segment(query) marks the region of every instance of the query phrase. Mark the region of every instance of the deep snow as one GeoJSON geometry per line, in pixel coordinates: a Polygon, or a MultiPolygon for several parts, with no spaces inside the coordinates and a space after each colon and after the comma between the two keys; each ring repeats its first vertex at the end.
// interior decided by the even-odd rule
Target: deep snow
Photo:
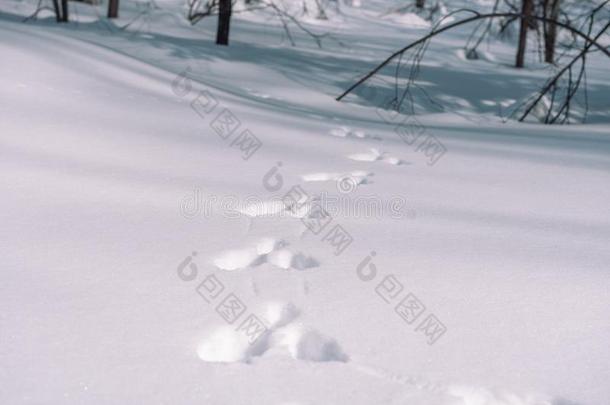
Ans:
{"type": "MultiPolygon", "coordinates": [[[[547,127],[532,123],[503,122],[494,115],[500,107],[530,94],[546,73],[538,68],[516,71],[509,67],[513,49],[505,43],[495,44],[493,58],[467,62],[458,49],[467,32],[440,38],[430,50],[421,76],[431,95],[446,104],[443,113],[422,102],[416,120],[447,149],[435,163],[417,145],[404,142],[367,94],[380,98],[389,90],[387,77],[375,78],[361,94],[338,104],[333,98],[391,52],[426,30],[407,16],[378,17],[393,2],[364,2],[360,8],[346,6],[328,22],[312,21],[311,29],[334,32],[321,48],[295,28],[296,47],[289,45],[278,22],[260,13],[235,15],[229,48],[213,45],[214,20],[205,20],[193,28],[183,20],[181,2],[168,1],[123,31],[95,17],[105,9],[71,3],[77,22],[59,27],[46,13],[38,21],[20,22],[34,10],[35,2],[6,0],[0,4],[0,192],[0,255],[2,262],[0,285],[0,402],[7,404],[111,403],[184,404],[258,404],[605,405],[610,397],[610,274],[610,189],[610,105],[607,61],[592,59],[589,74],[591,124],[547,127]],[[333,221],[316,235],[303,226],[304,211],[286,205],[281,199],[297,184],[312,197],[310,206],[325,200],[333,221]],[[251,346],[239,327],[252,314],[269,330],[251,346]],[[353,240],[339,255],[325,235],[339,223],[353,240]],[[217,305],[232,293],[244,307],[235,320],[217,305]],[[246,128],[262,143],[251,156],[236,139],[246,128]],[[231,135],[214,119],[226,108],[241,125],[231,135]],[[433,315],[445,326],[442,335],[427,336],[421,322],[433,315]],[[415,297],[423,311],[396,311],[398,303],[415,297]],[[384,206],[373,215],[362,214],[372,203],[384,206]],[[188,69],[189,87],[177,76],[188,69]]],[[[124,2],[118,26],[131,21],[145,3],[124,2]]]]}

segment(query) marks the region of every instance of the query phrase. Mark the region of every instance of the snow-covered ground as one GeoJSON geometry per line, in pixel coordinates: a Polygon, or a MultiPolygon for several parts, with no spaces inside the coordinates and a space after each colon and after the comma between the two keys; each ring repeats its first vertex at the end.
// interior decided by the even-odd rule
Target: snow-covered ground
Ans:
{"type": "Polygon", "coordinates": [[[414,15],[381,15],[398,3],[378,0],[351,7],[346,4],[327,21],[310,21],[308,27],[316,32],[332,32],[319,49],[311,38],[293,26],[291,46],[279,22],[263,13],[239,13],[233,18],[230,47],[218,47],[212,43],[217,21],[207,18],[193,28],[184,19],[182,2],[164,1],[148,13],[146,3],[124,1],[116,24],[98,18],[105,9],[71,2],[73,23],[59,25],[46,13],[24,24],[37,2],[2,0],[0,8],[0,404],[392,404],[429,405],[605,405],[610,399],[610,65],[599,55],[591,59],[588,74],[590,113],[587,125],[552,126],[501,120],[496,113],[533,93],[547,74],[530,56],[530,70],[512,69],[513,47],[500,41],[484,58],[469,62],[459,52],[468,30],[437,38],[422,65],[422,82],[430,95],[446,107],[443,112],[422,101],[416,123],[394,116],[376,108],[390,88],[383,74],[340,103],[333,98],[392,52],[427,31],[414,15]],[[294,196],[297,189],[311,196],[305,206],[285,204],[294,196]],[[324,205],[328,215],[311,221],[304,213],[324,205]],[[399,135],[404,133],[424,132],[410,145],[399,135]],[[421,147],[421,141],[440,142],[442,149],[421,147]],[[264,324],[267,332],[251,334],[257,320],[264,324]]]}

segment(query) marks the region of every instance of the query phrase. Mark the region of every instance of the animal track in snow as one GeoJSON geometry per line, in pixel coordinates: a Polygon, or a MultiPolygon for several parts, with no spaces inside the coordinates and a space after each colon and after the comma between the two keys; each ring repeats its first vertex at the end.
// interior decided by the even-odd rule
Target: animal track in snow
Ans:
{"type": "Polygon", "coordinates": [[[391,156],[386,152],[382,152],[375,148],[371,148],[369,152],[354,154],[347,156],[349,159],[357,161],[366,162],[382,161],[389,164],[396,165],[402,165],[407,164],[403,160],[397,157],[391,156]]]}
{"type": "Polygon", "coordinates": [[[446,392],[451,398],[459,398],[464,404],[489,405],[553,405],[553,401],[538,395],[519,395],[512,392],[498,390],[496,389],[492,390],[480,387],[457,385],[447,387],[446,392]]]}
{"type": "Polygon", "coordinates": [[[301,176],[302,179],[307,182],[339,181],[347,177],[348,177],[353,181],[355,185],[367,184],[370,183],[369,177],[374,176],[374,173],[359,170],[345,173],[327,172],[321,172],[306,174],[301,176]]]}
{"type": "Polygon", "coordinates": [[[382,139],[377,136],[370,135],[361,130],[354,130],[350,128],[345,126],[341,126],[330,131],[329,134],[336,137],[348,138],[365,139],[373,139],[378,140],[382,139]]]}
{"type": "Polygon", "coordinates": [[[280,352],[287,352],[293,359],[317,362],[337,361],[344,362],[348,361],[348,357],[342,350],[336,340],[300,323],[294,322],[301,312],[293,304],[272,302],[266,305],[264,317],[268,325],[267,332],[262,335],[250,346],[246,335],[229,326],[224,326],[217,329],[198,346],[197,353],[200,359],[207,362],[248,362],[254,357],[261,356],[271,349],[276,349],[280,352]]]}
{"type": "Polygon", "coordinates": [[[263,99],[280,100],[280,101],[283,99],[268,94],[254,89],[248,88],[244,88],[249,94],[255,97],[263,99]]]}
{"type": "Polygon", "coordinates": [[[248,267],[254,264],[260,256],[257,252],[255,248],[246,248],[248,249],[234,250],[228,250],[223,252],[213,260],[214,265],[223,270],[232,271],[248,267]]]}
{"type": "Polygon", "coordinates": [[[300,253],[294,253],[286,249],[280,249],[270,253],[267,257],[267,261],[273,265],[282,269],[287,270],[291,269],[302,270],[319,266],[319,262],[313,258],[300,253]]]}
{"type": "Polygon", "coordinates": [[[275,302],[271,302],[266,305],[265,312],[265,318],[269,323],[271,329],[276,329],[285,326],[290,323],[294,320],[300,315],[300,311],[294,304],[290,303],[275,302]]]}
{"type": "Polygon", "coordinates": [[[236,331],[234,327],[226,326],[221,326],[216,330],[197,347],[197,354],[200,359],[207,362],[249,362],[251,358],[263,354],[268,348],[268,335],[264,334],[253,344],[249,344],[248,337],[242,332],[236,331]]]}
{"type": "Polygon", "coordinates": [[[337,361],[344,362],[348,361],[348,357],[343,351],[335,339],[322,334],[316,330],[305,326],[301,324],[294,324],[278,330],[274,338],[276,338],[275,345],[285,347],[294,359],[318,362],[337,361]]]}
{"type": "Polygon", "coordinates": [[[245,215],[253,218],[257,217],[266,216],[273,216],[286,211],[286,208],[282,201],[278,200],[272,200],[270,201],[260,201],[237,209],[237,211],[245,215]]]}
{"type": "Polygon", "coordinates": [[[228,250],[223,252],[213,259],[213,263],[217,268],[228,271],[238,270],[257,266],[265,263],[269,263],[279,268],[286,270],[305,270],[309,268],[316,267],[320,264],[315,258],[306,255],[300,252],[294,252],[287,248],[288,243],[284,241],[271,238],[262,238],[254,245],[243,249],[235,250],[228,250]]]}
{"type": "Polygon", "coordinates": [[[305,216],[308,211],[302,207],[299,209],[294,208],[290,209],[286,206],[284,202],[278,199],[279,200],[261,201],[253,203],[241,208],[238,208],[237,211],[251,218],[278,216],[286,215],[293,218],[301,218],[305,216]]]}
{"type": "MultiPolygon", "coordinates": [[[[197,347],[197,354],[200,359],[206,362],[237,363],[237,362],[248,363],[254,358],[270,353],[289,356],[296,360],[312,362],[348,362],[349,358],[336,340],[298,321],[300,310],[292,303],[272,302],[266,304],[260,314],[267,325],[267,332],[261,335],[253,344],[249,344],[247,337],[243,332],[237,331],[234,326],[221,326],[214,331],[197,347]]],[[[409,398],[434,399],[434,403],[446,405],[552,405],[556,403],[546,395],[517,393],[506,390],[458,384],[444,384],[436,383],[417,377],[410,377],[397,374],[378,368],[356,363],[350,365],[354,370],[375,378],[409,387],[409,398]]]]}

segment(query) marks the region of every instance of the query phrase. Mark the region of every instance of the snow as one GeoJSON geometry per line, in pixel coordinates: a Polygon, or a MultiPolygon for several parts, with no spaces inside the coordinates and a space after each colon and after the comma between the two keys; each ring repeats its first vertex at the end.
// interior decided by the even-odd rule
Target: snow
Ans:
{"type": "Polygon", "coordinates": [[[121,17],[116,24],[101,19],[105,7],[71,3],[75,22],[60,26],[44,11],[36,21],[20,21],[34,10],[37,2],[9,0],[0,3],[0,191],[0,254],[3,269],[0,284],[0,403],[9,404],[63,403],[234,404],[595,405],[608,404],[610,373],[610,248],[610,106],[607,62],[599,54],[592,56],[588,76],[590,110],[587,125],[551,126],[500,120],[496,114],[530,95],[546,76],[529,55],[533,69],[511,69],[512,47],[501,41],[487,57],[473,61],[456,52],[469,31],[439,37],[422,63],[422,87],[445,107],[441,110],[417,96],[417,122],[407,124],[442,142],[446,150],[438,159],[395,130],[396,115],[376,109],[392,90],[391,70],[386,71],[340,103],[334,98],[389,54],[426,31],[399,17],[378,17],[397,4],[388,0],[344,4],[325,21],[306,19],[315,32],[333,31],[321,47],[294,26],[295,48],[286,41],[281,24],[263,13],[239,13],[232,19],[230,47],[214,46],[215,21],[206,19],[192,28],[183,18],[183,2],[167,0],[124,30],[117,29],[141,13],[142,3],[121,1],[121,17]],[[303,207],[286,205],[284,197],[297,185],[311,197],[304,210],[332,196],[348,202],[351,210],[332,211],[332,223],[316,234],[304,225],[303,207]],[[225,108],[239,120],[240,128],[228,137],[212,122],[225,108]],[[404,215],[350,215],[364,203],[394,206],[404,215]],[[263,143],[250,157],[235,141],[246,128],[263,143]],[[338,223],[353,241],[339,254],[327,233],[338,223]],[[228,322],[220,304],[232,294],[243,304],[241,316],[228,322]],[[267,328],[253,344],[246,333],[244,320],[259,319],[267,328]],[[433,315],[447,328],[441,336],[427,334],[421,323],[433,315]],[[423,306],[417,318],[400,303],[423,306]],[[202,206],[217,197],[209,212],[202,206]]]}
{"type": "Polygon", "coordinates": [[[431,23],[414,13],[406,13],[402,14],[391,14],[385,17],[397,22],[401,26],[412,28],[427,29],[431,28],[431,23]]]}

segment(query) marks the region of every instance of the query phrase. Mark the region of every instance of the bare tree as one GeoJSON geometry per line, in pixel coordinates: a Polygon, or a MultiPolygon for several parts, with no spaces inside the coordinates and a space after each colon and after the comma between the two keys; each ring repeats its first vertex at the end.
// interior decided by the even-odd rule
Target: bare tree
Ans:
{"type": "Polygon", "coordinates": [[[58,0],[52,0],[53,2],[53,7],[56,18],[57,23],[61,22],[61,11],[58,0]]]}
{"type": "Polygon", "coordinates": [[[221,45],[228,45],[229,39],[230,22],[232,10],[231,0],[219,0],[219,11],[218,26],[217,31],[216,44],[221,45]]]}
{"type": "MultiPolygon", "coordinates": [[[[58,23],[67,22],[69,21],[69,15],[68,4],[67,0],[53,0],[53,9],[58,23]]],[[[36,12],[34,16],[38,13],[36,12]]]]}
{"type": "Polygon", "coordinates": [[[217,29],[216,44],[221,45],[228,45],[229,41],[230,21],[232,13],[232,0],[208,0],[204,2],[203,0],[188,0],[187,4],[189,8],[187,17],[191,24],[195,24],[206,17],[218,14],[218,22],[217,29]]]}
{"type": "Polygon", "coordinates": [[[110,18],[117,18],[118,16],[119,2],[119,0],[109,0],[108,7],[108,12],[107,17],[110,18]]]}
{"type": "MultiPolygon", "coordinates": [[[[546,63],[554,63],[554,59],[557,36],[557,26],[552,23],[543,23],[544,35],[544,58],[546,63]]],[[[543,16],[547,17],[552,20],[557,20],[559,16],[561,0],[543,0],[543,16]]]]}
{"type": "Polygon", "coordinates": [[[586,17],[589,27],[586,32],[576,27],[568,21],[554,20],[535,14],[525,14],[510,12],[494,12],[486,14],[482,14],[474,10],[464,9],[457,10],[447,15],[433,27],[430,33],[395,52],[336,98],[338,102],[393,61],[397,61],[396,73],[395,98],[387,104],[399,112],[405,97],[410,96],[410,88],[414,86],[415,81],[420,70],[420,64],[430,40],[434,37],[444,32],[466,24],[492,19],[507,19],[511,20],[522,19],[540,24],[552,24],[569,32],[576,39],[570,46],[571,51],[580,48],[574,58],[560,69],[557,73],[531,100],[526,103],[524,112],[519,116],[519,121],[524,121],[534,111],[536,107],[542,105],[546,115],[543,122],[548,124],[561,123],[569,123],[572,112],[571,107],[578,90],[584,88],[585,98],[583,121],[586,117],[588,106],[586,99],[586,76],[585,72],[587,56],[591,53],[598,51],[610,59],[610,49],[598,42],[610,28],[610,21],[593,35],[596,16],[610,1],[607,0],[593,10],[588,12],[586,17]],[[398,92],[398,72],[400,68],[401,61],[406,58],[405,53],[413,49],[416,53],[411,59],[411,68],[406,87],[400,96],[398,92]],[[443,25],[443,21],[458,13],[469,13],[473,16],[443,25]],[[567,81],[567,86],[560,86],[559,83],[562,78],[567,81]],[[549,106],[544,106],[548,97],[550,96],[549,106]],[[577,74],[573,75],[576,68],[577,74]]]}
{"type": "Polygon", "coordinates": [[[516,67],[520,68],[524,67],[524,62],[525,54],[527,43],[527,35],[530,24],[530,16],[532,15],[533,7],[533,0],[522,0],[521,14],[520,21],[520,27],[518,47],[516,59],[516,67]]]}
{"type": "MultiPolygon", "coordinates": [[[[53,0],[53,7],[56,18],[57,23],[68,22],[69,20],[68,0],[61,0],[61,2],[58,0],[53,0]]],[[[33,14],[36,15],[37,13],[33,14]]]]}
{"type": "Polygon", "coordinates": [[[198,22],[205,17],[213,15],[214,12],[217,11],[218,5],[217,0],[209,0],[204,3],[200,0],[187,0],[188,9],[188,13],[187,18],[192,25],[196,24],[198,22]]]}
{"type": "Polygon", "coordinates": [[[68,0],[61,0],[62,15],[62,19],[61,22],[68,22],[69,20],[69,15],[68,0]]]}
{"type": "MultiPolygon", "coordinates": [[[[218,15],[218,26],[216,43],[219,45],[228,45],[229,39],[230,18],[233,13],[250,12],[256,10],[265,10],[271,12],[282,24],[285,33],[290,43],[294,46],[296,45],[295,41],[291,33],[290,25],[293,25],[311,37],[321,49],[323,39],[328,38],[336,39],[329,33],[317,33],[311,30],[304,24],[300,21],[298,16],[291,13],[282,6],[282,2],[277,2],[273,0],[247,0],[243,3],[248,7],[232,9],[232,4],[230,0],[187,0],[188,11],[187,18],[193,26],[205,17],[218,15]]],[[[316,18],[321,19],[329,18],[324,10],[324,4],[322,0],[316,0],[316,4],[318,8],[316,18]]],[[[340,45],[344,45],[341,41],[337,40],[340,45]]]]}
{"type": "Polygon", "coordinates": [[[52,8],[44,5],[42,0],[39,0],[35,11],[29,16],[23,19],[23,23],[33,19],[36,19],[39,13],[44,10],[50,10],[55,15],[57,23],[68,22],[67,5],[63,0],[60,4],[59,0],[52,0],[52,8]],[[64,19],[64,10],[66,11],[64,19]]]}

